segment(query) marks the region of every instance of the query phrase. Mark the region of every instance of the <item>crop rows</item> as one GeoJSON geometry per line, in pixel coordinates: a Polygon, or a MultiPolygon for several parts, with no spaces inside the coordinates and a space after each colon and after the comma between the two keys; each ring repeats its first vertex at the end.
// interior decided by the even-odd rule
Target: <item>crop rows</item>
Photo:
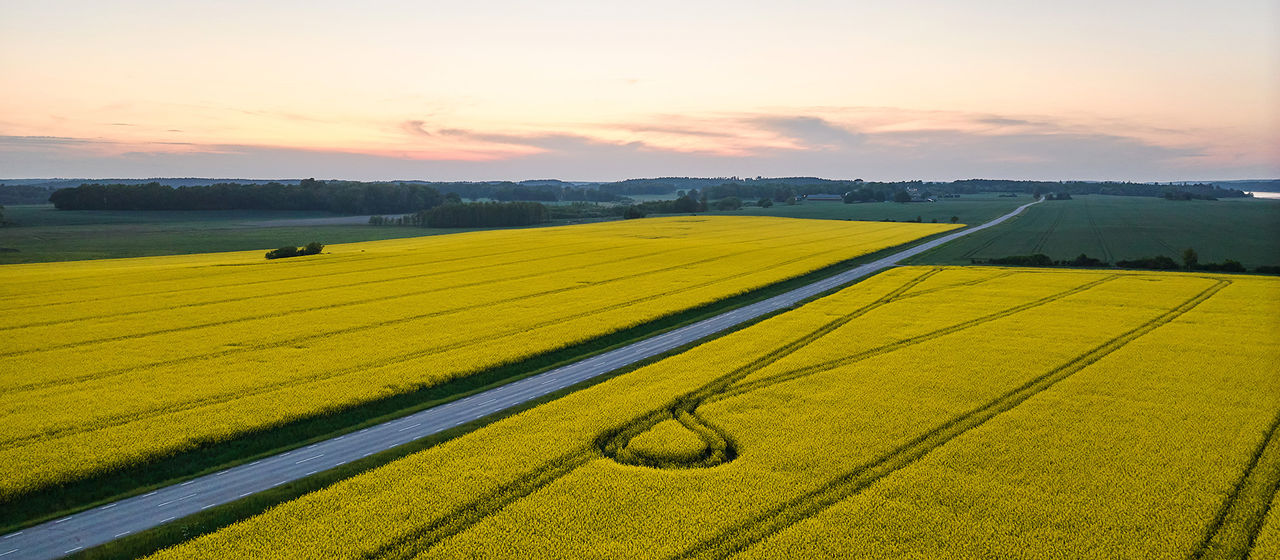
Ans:
{"type": "Polygon", "coordinates": [[[1280,473],[1274,426],[1280,407],[1280,347],[1259,335],[1277,326],[1258,301],[1274,301],[1276,282],[1267,278],[959,268],[904,268],[887,272],[832,295],[657,363],[543,405],[160,554],[161,558],[309,556],[344,558],[552,557],[647,558],[863,556],[1186,558],[1231,548],[1235,557],[1277,546],[1269,515],[1280,473]]]}
{"type": "Polygon", "coordinates": [[[6,267],[0,280],[7,296],[0,300],[0,328],[7,338],[0,350],[0,412],[7,419],[0,432],[0,504],[31,492],[240,437],[286,423],[414,391],[569,346],[943,230],[950,226],[832,222],[757,218],[672,218],[515,232],[499,231],[355,244],[316,257],[264,263],[259,253],[169,257],[6,267]]]}

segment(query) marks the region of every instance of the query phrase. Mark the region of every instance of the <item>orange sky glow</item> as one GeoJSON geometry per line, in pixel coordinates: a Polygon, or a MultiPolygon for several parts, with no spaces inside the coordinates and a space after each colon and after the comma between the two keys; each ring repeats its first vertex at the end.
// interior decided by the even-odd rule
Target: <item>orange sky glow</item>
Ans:
{"type": "Polygon", "coordinates": [[[1280,4],[1261,0],[1196,1],[900,2],[644,2],[439,3],[398,1],[224,2],[17,0],[0,5],[0,70],[6,89],[0,100],[0,177],[137,177],[178,176],[456,180],[555,178],[598,181],[642,176],[813,175],[840,178],[948,180],[962,178],[1177,180],[1280,177],[1280,4]]]}

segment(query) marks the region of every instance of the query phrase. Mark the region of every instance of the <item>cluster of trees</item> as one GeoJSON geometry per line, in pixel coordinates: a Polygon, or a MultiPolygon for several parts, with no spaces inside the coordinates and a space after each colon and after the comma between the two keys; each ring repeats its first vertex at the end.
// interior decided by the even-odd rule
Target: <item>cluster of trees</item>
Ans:
{"type": "Polygon", "coordinates": [[[547,207],[537,202],[513,202],[452,203],[398,217],[372,216],[369,223],[373,225],[405,225],[422,227],[441,228],[498,227],[534,225],[548,221],[547,207]]]}
{"type": "Polygon", "coordinates": [[[1221,263],[1200,263],[1197,252],[1193,248],[1188,248],[1183,251],[1182,256],[1184,267],[1188,270],[1196,270],[1216,272],[1245,272],[1246,270],[1240,262],[1230,259],[1226,259],[1221,263]]]}
{"type": "MultiPolygon", "coordinates": [[[[1227,259],[1220,263],[1199,263],[1198,256],[1194,249],[1189,248],[1183,251],[1181,265],[1173,259],[1163,255],[1127,260],[1120,260],[1115,263],[1117,267],[1156,270],[1178,270],[1218,272],[1247,272],[1246,268],[1238,261],[1227,259]]],[[[1071,260],[1054,260],[1044,254],[1038,253],[1030,255],[1015,255],[984,260],[972,259],[976,263],[1012,266],[1032,266],[1039,267],[1058,266],[1081,267],[1110,267],[1111,263],[1090,257],[1083,253],[1071,260]]],[[[1280,266],[1260,266],[1255,271],[1262,273],[1273,273],[1280,272],[1280,266]]]]}
{"type": "Polygon", "coordinates": [[[707,195],[695,189],[687,192],[678,192],[678,197],[673,200],[648,201],[633,205],[645,214],[660,213],[688,213],[705,212],[708,207],[707,195]]]}
{"type": "Polygon", "coordinates": [[[324,245],[318,242],[312,242],[303,247],[286,246],[270,251],[265,254],[265,259],[275,259],[318,254],[323,250],[324,245]]]}
{"type": "Polygon", "coordinates": [[[295,185],[269,183],[261,185],[232,183],[222,183],[206,186],[172,188],[156,182],[139,185],[110,184],[83,184],[77,187],[57,190],[48,198],[60,210],[319,210],[348,214],[414,212],[439,206],[444,200],[440,192],[430,186],[408,183],[368,183],[306,179],[295,185]]]}

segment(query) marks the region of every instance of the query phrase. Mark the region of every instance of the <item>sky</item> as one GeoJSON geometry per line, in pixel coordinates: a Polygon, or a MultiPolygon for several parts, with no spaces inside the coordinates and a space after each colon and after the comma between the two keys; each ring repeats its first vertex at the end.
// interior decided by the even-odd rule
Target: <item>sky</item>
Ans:
{"type": "Polygon", "coordinates": [[[1163,181],[1280,178],[1280,3],[1273,0],[1194,0],[750,1],[361,1],[4,0],[0,13],[0,178],[109,178],[196,177],[466,180],[603,180],[667,176],[806,176],[874,180],[994,178],[1163,181]]]}

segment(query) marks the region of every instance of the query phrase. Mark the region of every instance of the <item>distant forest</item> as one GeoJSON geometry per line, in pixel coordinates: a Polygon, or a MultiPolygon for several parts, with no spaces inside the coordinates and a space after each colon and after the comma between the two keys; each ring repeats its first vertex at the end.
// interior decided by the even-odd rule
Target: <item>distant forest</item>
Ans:
{"type": "Polygon", "coordinates": [[[621,198],[595,189],[566,186],[542,185],[527,186],[514,183],[422,183],[418,182],[376,183],[306,179],[295,185],[276,183],[256,184],[222,183],[205,186],[184,186],[173,188],[157,182],[138,185],[114,184],[83,184],[77,187],[58,189],[47,196],[58,210],[320,210],[346,214],[378,214],[411,213],[434,208],[444,203],[446,198],[440,190],[447,190],[450,198],[485,198],[501,201],[558,201],[609,202],[621,198]]]}
{"type": "MultiPolygon", "coordinates": [[[[302,180],[295,183],[250,181],[192,185],[193,179],[175,180],[179,187],[163,182],[84,183],[74,187],[53,189],[50,185],[34,184],[0,185],[0,204],[37,204],[47,201],[64,210],[320,210],[346,214],[386,214],[409,213],[432,209],[449,200],[469,200],[555,202],[631,202],[628,197],[644,195],[673,195],[676,200],[694,192],[699,200],[741,199],[746,200],[769,199],[780,202],[815,194],[836,194],[848,202],[902,201],[905,191],[917,197],[938,197],[985,192],[1080,195],[1087,194],[1163,197],[1173,199],[1211,199],[1249,196],[1245,191],[1212,183],[1174,184],[1069,181],[1061,182],[975,179],[949,182],[833,180],[810,177],[740,179],[736,177],[701,178],[671,177],[600,183],[573,183],[556,180],[473,182],[373,182],[302,180]]],[[[1253,188],[1278,181],[1260,181],[1248,184],[1253,188]]]]}

